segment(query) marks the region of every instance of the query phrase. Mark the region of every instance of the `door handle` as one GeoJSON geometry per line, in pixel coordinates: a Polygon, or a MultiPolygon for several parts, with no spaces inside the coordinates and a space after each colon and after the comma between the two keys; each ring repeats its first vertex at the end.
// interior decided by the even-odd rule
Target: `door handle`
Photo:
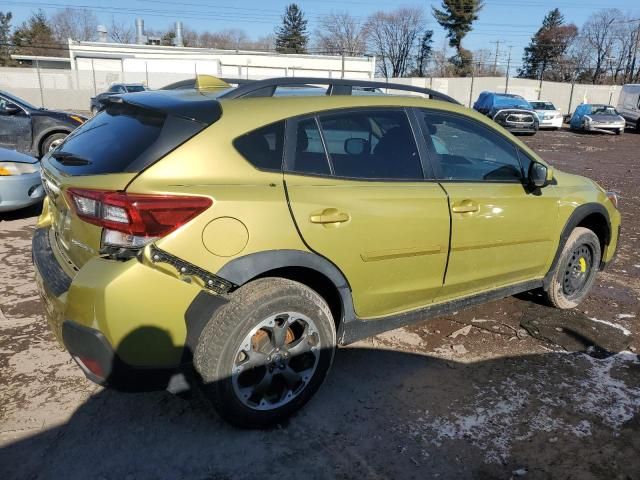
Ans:
{"type": "Polygon", "coordinates": [[[341,212],[334,208],[328,208],[319,213],[312,214],[310,217],[310,223],[322,224],[343,223],[350,220],[350,215],[346,213],[341,212]]]}
{"type": "Polygon", "coordinates": [[[452,207],[452,212],[457,213],[471,213],[478,212],[480,209],[479,205],[474,202],[470,200],[465,200],[453,206],[452,207]]]}

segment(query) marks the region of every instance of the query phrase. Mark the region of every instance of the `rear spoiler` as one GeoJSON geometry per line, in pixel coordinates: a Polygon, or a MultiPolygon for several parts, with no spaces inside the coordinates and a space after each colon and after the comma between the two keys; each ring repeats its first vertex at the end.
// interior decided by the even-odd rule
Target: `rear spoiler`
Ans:
{"type": "Polygon", "coordinates": [[[148,91],[131,93],[108,97],[101,102],[101,107],[105,108],[110,104],[124,104],[194,121],[208,126],[216,122],[222,115],[222,109],[220,103],[213,97],[208,95],[204,92],[193,90],[168,90],[166,91],[148,91]]]}

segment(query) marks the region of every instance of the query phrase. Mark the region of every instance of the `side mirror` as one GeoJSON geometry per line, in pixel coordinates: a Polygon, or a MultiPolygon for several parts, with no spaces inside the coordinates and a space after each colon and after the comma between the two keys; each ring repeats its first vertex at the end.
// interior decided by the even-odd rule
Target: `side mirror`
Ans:
{"type": "Polygon", "coordinates": [[[9,104],[7,103],[2,111],[4,114],[9,115],[13,115],[17,114],[20,110],[20,108],[13,104],[9,104]]]}
{"type": "Polygon", "coordinates": [[[361,155],[367,153],[366,148],[368,143],[367,140],[360,138],[350,138],[345,140],[344,145],[344,149],[347,154],[354,155],[361,155]]]}
{"type": "Polygon", "coordinates": [[[534,161],[530,165],[528,176],[529,183],[532,187],[541,188],[548,184],[548,177],[549,169],[544,164],[534,161]]]}

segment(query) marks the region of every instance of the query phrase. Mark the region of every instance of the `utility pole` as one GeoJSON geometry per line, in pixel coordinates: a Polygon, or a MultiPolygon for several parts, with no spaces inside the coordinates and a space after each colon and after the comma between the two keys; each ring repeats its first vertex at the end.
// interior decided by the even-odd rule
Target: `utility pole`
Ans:
{"type": "MultiPolygon", "coordinates": [[[[469,99],[469,108],[473,107],[472,106],[473,98],[474,83],[475,73],[475,67],[476,63],[472,63],[471,81],[469,99]]],[[[480,66],[480,62],[477,62],[478,67],[480,66]]]]}
{"type": "Polygon", "coordinates": [[[510,68],[511,54],[513,46],[511,45],[508,46],[509,50],[507,62],[506,73],[505,91],[505,94],[508,93],[509,78],[510,68]]]}
{"type": "Polygon", "coordinates": [[[494,60],[494,64],[493,71],[495,77],[497,74],[497,64],[499,52],[499,49],[500,43],[503,43],[503,41],[499,40],[495,41],[489,43],[494,43],[496,44],[496,48],[494,60]]]}

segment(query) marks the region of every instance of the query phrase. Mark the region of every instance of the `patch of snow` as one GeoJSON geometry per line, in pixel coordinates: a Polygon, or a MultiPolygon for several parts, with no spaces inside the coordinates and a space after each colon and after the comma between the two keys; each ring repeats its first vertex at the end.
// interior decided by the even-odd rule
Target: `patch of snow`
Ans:
{"type": "Polygon", "coordinates": [[[468,325],[464,327],[463,327],[458,330],[454,331],[451,335],[448,336],[455,339],[455,338],[461,335],[466,336],[468,335],[472,328],[472,325],[468,325]]]}
{"type": "Polygon", "coordinates": [[[589,319],[595,322],[608,325],[619,330],[626,336],[630,336],[632,334],[629,330],[618,324],[598,319],[594,317],[589,317],[589,319]]]}
{"type": "Polygon", "coordinates": [[[622,314],[617,314],[616,317],[617,319],[634,318],[637,316],[634,314],[620,313],[622,314]]]}
{"type": "MultiPolygon", "coordinates": [[[[621,352],[606,359],[596,359],[584,354],[558,355],[545,367],[530,373],[526,371],[512,375],[499,381],[473,385],[472,400],[460,407],[459,403],[452,402],[446,409],[446,414],[436,415],[427,411],[420,411],[418,418],[404,427],[410,436],[440,447],[447,440],[465,440],[484,452],[486,462],[502,463],[506,461],[510,454],[513,442],[525,440],[540,432],[560,432],[580,438],[589,437],[600,422],[616,430],[640,412],[640,387],[628,386],[625,381],[612,375],[612,368],[622,372],[629,367],[629,363],[640,363],[638,356],[630,352],[621,352]],[[567,420],[576,417],[580,419],[577,423],[567,420]],[[568,375],[558,376],[567,371],[568,375]]],[[[556,435],[550,441],[557,441],[556,435]]]]}

